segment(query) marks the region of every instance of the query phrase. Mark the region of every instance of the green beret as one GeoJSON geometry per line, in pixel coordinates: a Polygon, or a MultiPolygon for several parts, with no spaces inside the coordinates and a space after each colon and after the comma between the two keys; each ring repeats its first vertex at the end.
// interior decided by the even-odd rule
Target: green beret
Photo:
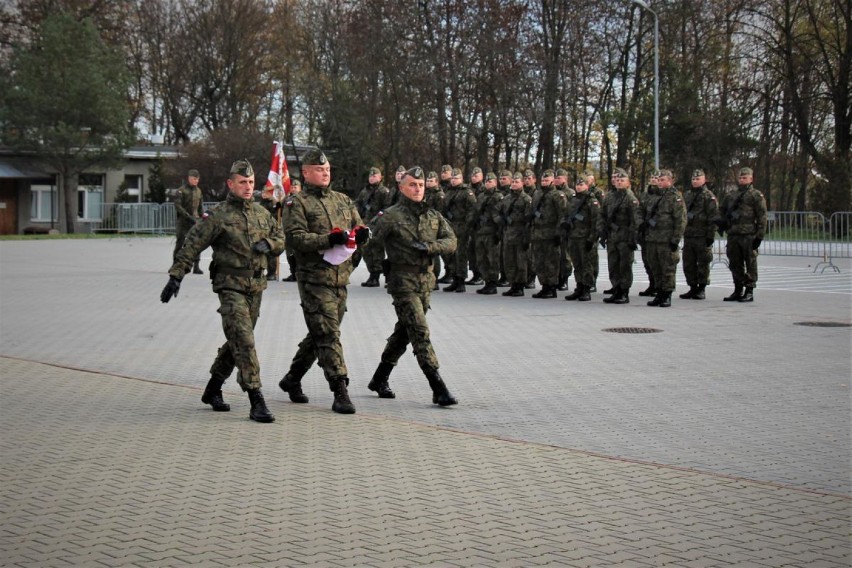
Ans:
{"type": "Polygon", "coordinates": [[[520,180],[523,178],[523,174],[520,172],[515,172],[512,177],[514,181],[515,180],[520,180]]]}
{"type": "Polygon", "coordinates": [[[452,177],[462,176],[462,173],[460,169],[458,168],[453,168],[451,172],[452,173],[452,177]]]}
{"type": "Polygon", "coordinates": [[[190,169],[187,174],[188,177],[200,177],[199,171],[196,169],[190,169]]]}
{"type": "Polygon", "coordinates": [[[483,172],[483,170],[479,167],[474,167],[471,173],[471,175],[482,174],[483,172]]]}
{"type": "Polygon", "coordinates": [[[661,169],[663,170],[659,170],[657,177],[662,177],[673,178],[673,174],[671,170],[665,169],[661,169]]]}
{"type": "Polygon", "coordinates": [[[415,179],[422,180],[425,176],[423,169],[419,166],[415,166],[405,171],[405,176],[409,176],[415,179]]]}
{"type": "Polygon", "coordinates": [[[438,176],[437,172],[433,171],[429,171],[426,176],[426,179],[436,179],[439,177],[438,176]]]}
{"type": "Polygon", "coordinates": [[[486,175],[485,179],[488,180],[495,180],[497,179],[497,175],[495,173],[491,172],[490,172],[486,175]]]}
{"type": "Polygon", "coordinates": [[[558,178],[558,176],[562,176],[566,177],[568,176],[568,172],[565,168],[560,168],[556,170],[555,174],[558,178]]]}
{"type": "Polygon", "coordinates": [[[617,167],[619,168],[615,168],[613,172],[612,177],[625,177],[625,178],[629,177],[629,175],[627,171],[623,168],[617,167]]]}
{"type": "Polygon", "coordinates": [[[241,159],[234,162],[233,163],[230,169],[230,174],[236,174],[245,177],[250,177],[254,175],[254,171],[251,165],[248,161],[249,160],[241,159]]]}
{"type": "Polygon", "coordinates": [[[512,175],[513,175],[511,171],[507,169],[506,169],[499,171],[499,177],[512,177],[512,175]]]}
{"type": "Polygon", "coordinates": [[[575,181],[575,185],[580,185],[580,184],[584,185],[588,185],[588,181],[586,176],[582,175],[577,177],[575,181]]]}
{"type": "Polygon", "coordinates": [[[445,164],[441,166],[441,171],[442,173],[447,172],[452,172],[453,169],[451,165],[447,164],[445,164]]]}
{"type": "Polygon", "coordinates": [[[745,175],[753,175],[753,170],[748,167],[744,167],[739,170],[739,174],[740,176],[745,175]]]}
{"type": "Polygon", "coordinates": [[[526,177],[535,177],[535,176],[534,172],[530,169],[526,169],[523,174],[526,177]]]}
{"type": "Polygon", "coordinates": [[[309,150],[303,155],[302,161],[302,165],[308,166],[313,165],[324,165],[328,164],[328,160],[324,153],[318,148],[309,150]]]}
{"type": "Polygon", "coordinates": [[[705,172],[701,169],[695,169],[692,174],[692,177],[695,178],[703,176],[705,176],[705,172]]]}
{"type": "Polygon", "coordinates": [[[554,177],[554,171],[551,169],[547,169],[542,173],[542,177],[554,177]]]}
{"type": "Polygon", "coordinates": [[[594,171],[588,169],[583,172],[583,176],[588,177],[595,177],[595,175],[594,171]]]}
{"type": "Polygon", "coordinates": [[[408,170],[402,165],[401,165],[397,168],[396,173],[404,173],[408,170]]]}
{"type": "Polygon", "coordinates": [[[381,173],[382,173],[380,169],[375,167],[371,167],[369,171],[369,176],[377,175],[381,175],[381,173]]]}

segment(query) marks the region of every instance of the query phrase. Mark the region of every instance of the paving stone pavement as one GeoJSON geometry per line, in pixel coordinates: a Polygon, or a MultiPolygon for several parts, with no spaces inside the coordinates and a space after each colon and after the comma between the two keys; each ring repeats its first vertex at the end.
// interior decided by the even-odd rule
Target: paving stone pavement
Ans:
{"type": "MultiPolygon", "coordinates": [[[[851,323],[852,282],[848,262],[839,274],[809,274],[811,259],[760,257],[763,278],[752,305],[722,303],[731,283],[724,266],[716,266],[706,302],[678,301],[668,310],[649,308],[635,296],[629,306],[570,303],[435,292],[430,320],[445,379],[462,404],[448,409],[435,408],[413,357],[405,357],[391,379],[399,398],[381,401],[365,388],[394,320],[390,299],[382,289],[362,289],[363,267],[354,274],[343,337],[358,414],[344,417],[330,412],[331,395],[317,368],[304,379],[311,405],[292,405],[275,386],[305,331],[294,284],[273,282],[265,295],[256,334],[267,400],[278,419],[272,426],[247,421],[248,402],[231,381],[225,386],[232,413],[213,413],[197,401],[222,334],[207,276],[188,276],[177,299],[165,306],[158,302],[173,243],[168,238],[0,242],[0,566],[105,565],[527,566],[541,564],[572,566],[849,566],[852,508],[850,481],[850,328],[797,326],[801,322],[851,323]],[[615,334],[602,331],[613,327],[653,327],[662,333],[615,334]]],[[[637,290],[645,282],[637,269],[637,290]]]]}

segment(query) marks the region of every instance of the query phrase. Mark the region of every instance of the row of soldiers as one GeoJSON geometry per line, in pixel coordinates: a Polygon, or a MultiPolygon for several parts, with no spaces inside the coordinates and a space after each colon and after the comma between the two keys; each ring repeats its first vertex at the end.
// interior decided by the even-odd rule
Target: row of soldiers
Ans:
{"type": "MultiPolygon", "coordinates": [[[[439,275],[442,260],[446,271],[437,283],[447,284],[445,292],[466,292],[466,285],[484,285],[476,293],[496,295],[498,287],[510,287],[503,296],[523,296],[538,277],[542,289],[533,298],[556,298],[558,290],[566,290],[568,277],[574,272],[577,287],[565,300],[589,301],[597,285],[599,244],[606,252],[611,288],[604,291],[606,303],[627,304],[632,283],[635,251],[641,246],[641,258],[651,285],[638,295],[651,297],[650,306],[670,307],[683,240],[683,269],[690,290],[679,297],[703,301],[709,283],[715,233],[728,231],[728,259],[734,277],[735,291],[726,301],[752,301],[757,277],[757,251],[766,227],[766,207],[762,194],[752,187],[753,171],[743,167],[738,174],[738,190],[728,193],[721,210],[715,195],[707,186],[705,173],[699,169],[693,171],[690,188],[682,194],[675,186],[671,170],[654,172],[647,188],[634,194],[627,171],[616,167],[611,178],[611,190],[605,193],[596,185],[593,171],[577,174],[572,188],[567,169],[545,170],[538,181],[532,170],[483,174],[482,168],[473,168],[469,183],[464,183],[461,170],[444,164],[439,172],[428,172],[426,182],[426,201],[449,221],[459,242],[455,253],[435,259],[434,272],[439,275]],[[467,280],[469,268],[474,276],[467,280]]],[[[383,186],[381,170],[372,167],[367,184],[355,198],[361,218],[374,220],[396,200],[396,189],[383,186]]],[[[368,246],[363,254],[370,276],[361,286],[379,287],[383,253],[368,246]]],[[[401,165],[396,177],[406,170],[401,165]]]]}

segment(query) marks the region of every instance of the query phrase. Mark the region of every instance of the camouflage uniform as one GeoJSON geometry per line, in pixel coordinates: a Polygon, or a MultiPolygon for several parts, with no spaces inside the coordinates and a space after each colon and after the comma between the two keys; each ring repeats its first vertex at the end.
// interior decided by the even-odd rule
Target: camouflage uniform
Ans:
{"type": "MultiPolygon", "coordinates": [[[[189,186],[184,183],[178,190],[175,196],[174,205],[176,216],[176,242],[173,257],[176,260],[178,252],[184,244],[186,240],[187,234],[196,224],[200,220],[203,213],[202,208],[202,202],[203,198],[201,189],[197,186],[189,186]]],[[[199,259],[195,258],[193,262],[197,263],[199,259]]]]}
{"type": "MultiPolygon", "coordinates": [[[[605,196],[604,192],[596,185],[590,185],[588,190],[595,198],[602,207],[603,207],[605,196]]],[[[594,281],[592,287],[595,288],[597,279],[598,279],[600,266],[598,262],[594,267],[594,281]]],[[[595,252],[596,258],[598,255],[597,246],[595,252]]],[[[589,176],[591,173],[589,171],[589,176]]]]}
{"type": "Polygon", "coordinates": [[[470,240],[470,223],[471,214],[475,211],[476,197],[468,185],[461,184],[446,191],[444,216],[450,223],[457,239],[456,251],[450,257],[449,266],[454,266],[454,276],[462,282],[467,278],[468,266],[468,244],[470,240]]]}
{"type": "MultiPolygon", "coordinates": [[[[428,206],[439,212],[443,211],[445,198],[445,194],[440,184],[433,188],[426,188],[425,191],[424,202],[426,202],[428,206]]],[[[446,257],[445,253],[434,255],[433,266],[433,271],[437,279],[441,269],[442,259],[446,257]]],[[[437,177],[433,171],[428,177],[437,177]]],[[[437,280],[434,289],[438,289],[437,280]]]]}
{"type": "MultiPolygon", "coordinates": [[[[534,195],[531,207],[531,244],[532,254],[535,271],[543,288],[541,292],[547,291],[554,298],[558,281],[561,256],[561,238],[558,226],[564,216],[567,209],[567,197],[564,192],[552,186],[539,188],[534,195]]],[[[535,295],[533,297],[545,297],[535,295]]]]}
{"type": "Polygon", "coordinates": [[[505,228],[503,233],[504,253],[504,262],[508,279],[512,286],[513,290],[523,290],[528,278],[529,248],[530,244],[527,220],[531,213],[532,198],[522,189],[510,193],[500,204],[505,228]]]}
{"type": "Polygon", "coordinates": [[[223,330],[227,341],[220,349],[210,370],[212,379],[221,384],[236,367],[238,371],[237,382],[244,391],[260,389],[261,385],[253,331],[259,314],[263,290],[268,286],[263,272],[267,265],[267,255],[254,251],[252,246],[260,240],[266,240],[270,247],[270,254],[280,254],[284,248],[284,237],[278,223],[262,206],[229,193],[226,201],[218,206],[210,216],[192,230],[168,273],[179,280],[189,271],[194,260],[208,246],[213,248],[213,260],[210,271],[213,289],[219,296],[223,330]]]}
{"type": "Polygon", "coordinates": [[[481,292],[495,293],[500,270],[499,262],[500,242],[499,226],[500,218],[500,204],[504,196],[495,188],[489,189],[485,188],[479,195],[475,209],[473,226],[476,227],[475,234],[476,256],[480,273],[487,286],[481,292]]]}
{"type": "Polygon", "coordinates": [[[683,257],[683,271],[690,289],[704,287],[710,283],[710,267],[713,257],[713,247],[715,228],[714,223],[718,215],[718,203],[714,194],[705,185],[698,188],[689,188],[684,197],[687,216],[687,224],[684,234],[683,257]]]}
{"type": "Polygon", "coordinates": [[[644,249],[647,248],[649,264],[653,274],[657,295],[648,305],[670,305],[671,294],[676,285],[676,270],[680,257],[678,249],[686,224],[686,212],[680,192],[674,186],[658,189],[658,194],[650,198],[646,206],[644,249]]]}
{"type": "Polygon", "coordinates": [[[295,195],[289,205],[284,228],[288,246],[293,249],[297,265],[296,274],[302,308],[308,329],[308,334],[300,343],[291,364],[290,373],[300,379],[317,360],[329,382],[348,377],[348,373],[340,340],[340,326],[346,310],[347,287],[354,266],[351,258],[338,265],[332,265],[324,260],[322,253],[330,248],[329,233],[336,227],[348,232],[363,223],[352,200],[344,194],[332,190],[304,183],[302,192],[295,195]]]}
{"type": "Polygon", "coordinates": [[[612,286],[622,292],[625,298],[633,282],[633,274],[632,267],[634,260],[634,254],[637,247],[637,231],[640,224],[640,209],[638,200],[630,188],[622,190],[614,189],[607,194],[602,207],[602,212],[599,222],[599,235],[606,244],[609,276],[612,286]]]}
{"type": "MultiPolygon", "coordinates": [[[[368,185],[362,189],[356,198],[355,203],[361,218],[369,223],[383,210],[389,206],[391,196],[388,188],[380,183],[368,185]]],[[[362,256],[371,275],[379,275],[382,270],[383,251],[378,247],[373,248],[369,242],[364,245],[354,254],[362,256]]]]}
{"type": "Polygon", "coordinates": [[[727,194],[722,207],[724,227],[728,234],[726,251],[735,286],[740,289],[744,287],[749,290],[754,288],[758,279],[758,267],[757,263],[758,251],[754,241],[758,243],[764,239],[767,222],[767,211],[765,199],[762,193],[749,184],[727,194]]]}
{"type": "MultiPolygon", "coordinates": [[[[560,245],[560,261],[558,281],[558,289],[563,290],[567,288],[567,282],[574,270],[571,259],[569,243],[563,239],[560,245]]],[[[554,186],[565,194],[569,203],[575,194],[574,188],[569,187],[567,184],[554,186]]]]}
{"type": "Polygon", "coordinates": [[[639,293],[640,296],[653,296],[657,294],[657,285],[648,254],[648,247],[646,247],[645,236],[646,226],[644,222],[649,203],[656,201],[660,194],[656,185],[648,185],[643,192],[642,190],[636,195],[639,202],[641,222],[637,234],[637,243],[641,248],[640,254],[644,269],[649,280],[649,287],[645,290],[639,293]]]}
{"type": "Polygon", "coordinates": [[[600,213],[600,204],[589,189],[581,193],[575,193],[569,202],[568,211],[566,218],[568,230],[568,246],[574,267],[575,280],[578,288],[582,289],[586,288],[591,289],[595,281],[595,268],[598,264],[597,238],[598,224],[600,213]]]}

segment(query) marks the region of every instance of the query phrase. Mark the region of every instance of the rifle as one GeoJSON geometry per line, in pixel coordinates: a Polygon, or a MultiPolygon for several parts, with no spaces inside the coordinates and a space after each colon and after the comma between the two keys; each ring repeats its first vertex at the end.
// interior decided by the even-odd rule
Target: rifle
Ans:
{"type": "Polygon", "coordinates": [[[747,190],[740,192],[735,201],[730,206],[725,208],[724,218],[720,217],[715,220],[720,235],[724,235],[725,231],[729,230],[734,221],[738,220],[740,216],[740,212],[738,210],[739,206],[742,201],[747,190]]]}

